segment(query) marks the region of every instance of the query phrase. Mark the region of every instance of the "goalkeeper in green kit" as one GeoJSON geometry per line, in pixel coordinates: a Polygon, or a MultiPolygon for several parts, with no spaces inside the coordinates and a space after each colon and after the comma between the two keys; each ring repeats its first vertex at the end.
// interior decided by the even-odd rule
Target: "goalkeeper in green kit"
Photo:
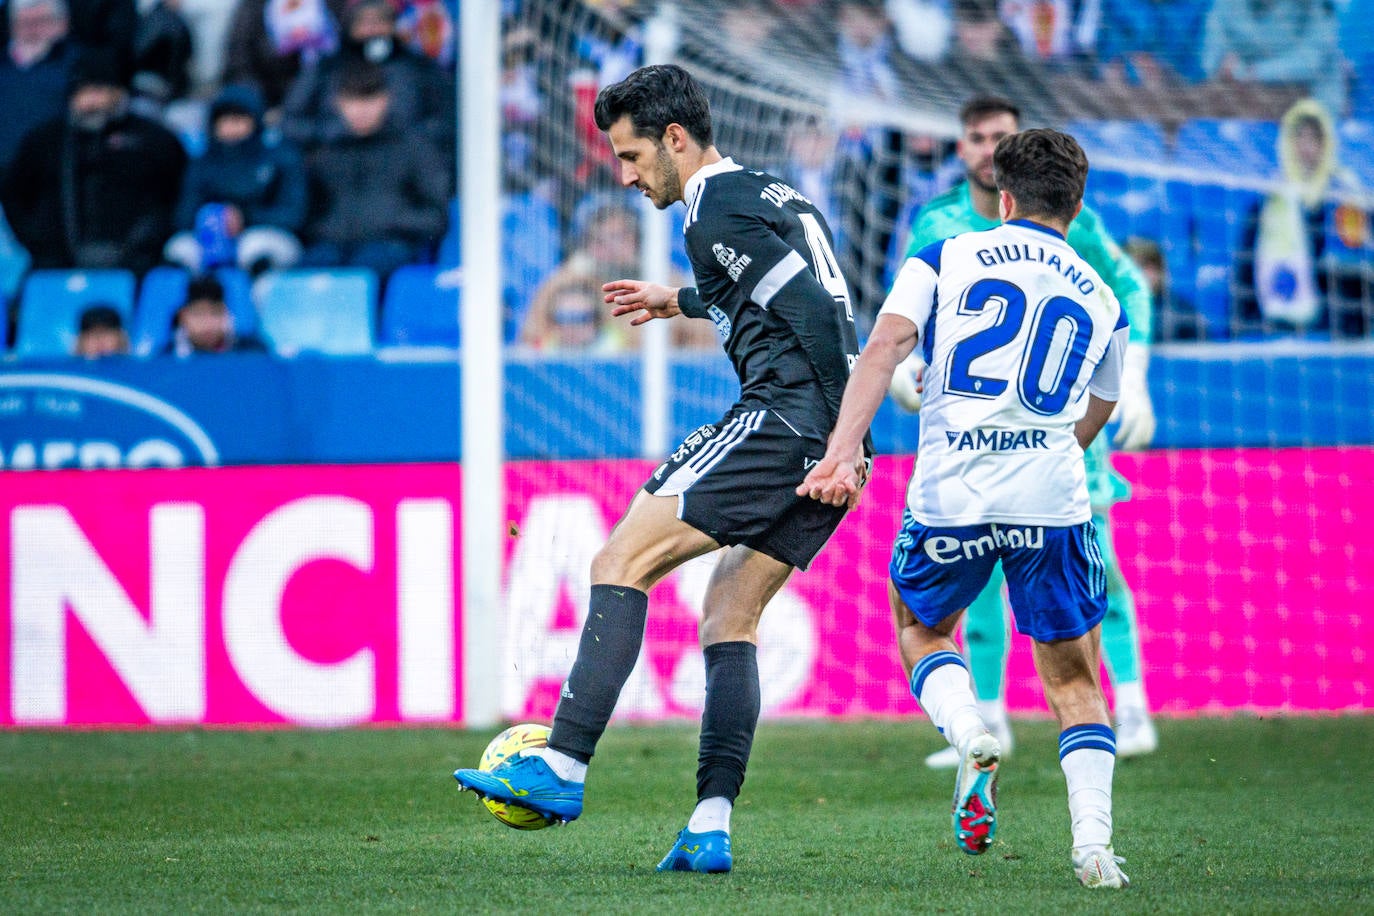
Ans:
{"type": "MultiPolygon", "coordinates": [[[[1107,513],[1111,505],[1129,497],[1129,484],[1110,467],[1107,436],[1099,436],[1085,454],[1086,472],[1098,544],[1106,564],[1108,610],[1101,629],[1103,648],[1114,687],[1117,756],[1148,754],[1157,748],[1157,735],[1146,706],[1133,599],[1114,552],[1107,513]]],[[[992,176],[992,154],[999,140],[1019,130],[1019,109],[1010,101],[995,97],[976,97],[962,106],[958,154],[967,169],[967,180],[927,203],[916,216],[905,254],[908,258],[931,243],[965,232],[990,229],[998,225],[998,192],[992,176]]],[[[1146,384],[1152,313],[1150,295],[1143,276],[1107,233],[1098,216],[1086,206],[1070,226],[1066,241],[1094,268],[1121,301],[1130,322],[1130,338],[1117,416],[1119,427],[1113,443],[1126,451],[1147,448],[1154,434],[1155,419],[1146,384]]],[[[967,652],[980,713],[1007,753],[1013,743],[1002,693],[1007,646],[1006,611],[1001,593],[1004,580],[999,566],[985,590],[968,608],[965,620],[967,652]]],[[[904,409],[919,409],[921,364],[918,350],[894,375],[890,394],[904,409]]],[[[930,755],[925,763],[932,768],[954,768],[961,760],[952,746],[930,755]]]]}

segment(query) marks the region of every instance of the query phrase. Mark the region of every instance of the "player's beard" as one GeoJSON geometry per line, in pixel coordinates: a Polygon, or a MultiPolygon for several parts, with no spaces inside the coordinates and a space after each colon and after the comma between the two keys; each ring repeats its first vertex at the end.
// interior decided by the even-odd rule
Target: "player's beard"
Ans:
{"type": "Polygon", "coordinates": [[[969,182],[985,192],[992,193],[998,190],[995,181],[990,182],[986,182],[979,176],[983,169],[981,168],[976,169],[970,168],[966,172],[969,182]]]}
{"type": "Polygon", "coordinates": [[[659,145],[656,154],[657,190],[648,188],[650,200],[657,209],[665,209],[682,198],[682,185],[680,174],[665,145],[659,145]]]}

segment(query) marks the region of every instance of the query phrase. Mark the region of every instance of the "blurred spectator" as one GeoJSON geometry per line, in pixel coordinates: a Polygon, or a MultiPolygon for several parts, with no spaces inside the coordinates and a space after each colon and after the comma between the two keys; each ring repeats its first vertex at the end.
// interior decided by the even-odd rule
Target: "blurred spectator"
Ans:
{"type": "MultiPolygon", "coordinates": [[[[836,152],[837,224],[833,225],[841,268],[850,282],[855,312],[862,330],[868,327],[884,297],[883,278],[886,253],[902,202],[900,198],[902,135],[895,128],[857,122],[842,126],[836,152]]],[[[898,71],[901,64],[881,0],[841,0],[836,12],[837,28],[836,54],[840,67],[841,110],[865,106],[905,105],[898,71]]]]}
{"type": "MultiPolygon", "coordinates": [[[[568,345],[568,341],[592,332],[591,336],[597,348],[637,347],[638,332],[616,322],[608,322],[600,292],[602,283],[635,275],[639,269],[640,249],[640,221],[635,198],[614,194],[588,196],[577,206],[573,220],[574,246],[572,252],[536,290],[521,329],[520,340],[529,346],[568,345]],[[593,328],[578,318],[585,315],[586,290],[593,290],[597,317],[593,328]],[[560,318],[570,326],[566,330],[558,324],[560,318]]],[[[672,344],[680,348],[717,346],[713,324],[703,319],[689,319],[672,329],[672,344]]]]}
{"type": "Polygon", "coordinates": [[[1050,83],[1047,71],[1040,61],[1024,54],[1019,43],[999,14],[998,0],[953,0],[954,30],[955,41],[946,58],[937,68],[927,68],[924,82],[935,91],[947,92],[950,85],[964,86],[971,94],[1004,96],[1017,103],[1028,123],[1052,121],[1062,117],[1054,110],[1059,101],[1059,95],[1050,83]]]}
{"type": "Polygon", "coordinates": [[[455,64],[456,38],[455,18],[456,12],[456,0],[453,8],[444,0],[405,0],[397,19],[397,34],[409,48],[433,60],[445,69],[452,70],[455,64]]]}
{"type": "Polygon", "coordinates": [[[227,86],[212,103],[209,116],[209,147],[204,155],[190,163],[176,213],[177,234],[166,244],[166,258],[195,272],[234,262],[252,273],[291,266],[300,258],[299,234],[304,224],[308,202],[308,189],[304,163],[298,151],[287,141],[269,142],[263,131],[263,103],[256,89],[248,85],[227,86]],[[216,204],[226,206],[227,242],[214,236],[197,238],[202,208],[216,204]]]}
{"type": "Polygon", "coordinates": [[[186,155],[176,137],[160,124],[130,113],[128,93],[112,55],[87,51],[76,70],[67,105],[67,116],[43,123],[26,135],[0,188],[0,201],[18,240],[29,250],[34,268],[127,268],[141,273],[158,263],[172,226],[172,216],[186,164],[186,155]]]}
{"type": "Polygon", "coordinates": [[[1016,38],[1024,54],[1030,59],[1059,67],[1073,67],[1095,57],[1100,6],[1097,0],[1001,0],[999,11],[1001,17],[1016,38]]]}
{"type": "Polygon", "coordinates": [[[1366,199],[1352,173],[1338,164],[1334,126],[1329,113],[1318,102],[1307,100],[1297,103],[1282,119],[1279,141],[1282,185],[1264,200],[1250,216],[1243,231],[1237,275],[1237,311],[1241,332],[1287,333],[1311,330],[1330,333],[1334,337],[1362,337],[1374,331],[1374,250],[1366,199]]]}
{"type": "Polygon", "coordinates": [[[310,266],[357,266],[371,268],[384,278],[399,265],[426,260],[446,228],[450,170],[425,138],[390,116],[391,92],[382,68],[362,62],[342,73],[334,99],[348,134],[323,145],[308,159],[308,174],[312,190],[311,212],[305,232],[310,242],[302,262],[310,266]]]}
{"type": "Polygon", "coordinates": [[[342,18],[347,0],[239,0],[230,27],[225,56],[224,81],[231,83],[254,83],[262,93],[269,111],[282,105],[290,87],[304,65],[334,51],[338,46],[338,23],[342,18]]]}
{"type": "Polygon", "coordinates": [[[1301,84],[1330,111],[1341,116],[1346,108],[1345,74],[1338,46],[1337,14],[1333,0],[1215,0],[1206,18],[1201,61],[1206,77],[1217,80],[1280,84],[1301,84]]]}
{"type": "Polygon", "coordinates": [[[93,359],[115,355],[127,355],[130,351],[130,343],[120,312],[113,306],[102,303],[89,305],[81,312],[78,322],[78,331],[73,355],[89,359],[93,359]]]}
{"type": "Polygon", "coordinates": [[[0,61],[0,108],[6,115],[0,122],[0,176],[8,168],[25,133],[42,122],[59,116],[65,109],[68,85],[80,54],[79,48],[69,37],[69,23],[66,0],[11,0],[7,6],[10,36],[6,54],[0,61]]]}
{"type": "Polygon", "coordinates": [[[1104,79],[1160,88],[1181,82],[1195,82],[1203,78],[1198,39],[1202,32],[1204,6],[1194,0],[1104,0],[1097,49],[1104,79]]]}
{"type": "Polygon", "coordinates": [[[1368,119],[1374,116],[1374,0],[1348,0],[1339,5],[1340,13],[1339,33],[1341,51],[1349,62],[1351,79],[1349,105],[1349,112],[1352,117],[1368,119]]]}
{"type": "MultiPolygon", "coordinates": [[[[127,83],[132,74],[134,40],[138,26],[138,15],[135,0],[67,0],[70,37],[83,48],[103,50],[111,55],[121,82],[127,83]]],[[[8,44],[11,38],[11,17],[0,15],[0,43],[8,44]]],[[[23,5],[24,0],[3,0],[4,7],[23,5]]]]}
{"type": "Polygon", "coordinates": [[[235,352],[266,352],[266,345],[256,337],[238,335],[235,330],[233,317],[226,304],[224,288],[218,279],[210,275],[192,278],[188,285],[185,303],[175,313],[172,338],[168,343],[164,353],[181,357],[203,354],[235,352]]]}
{"type": "Polygon", "coordinates": [[[581,350],[606,353],[620,350],[626,346],[625,331],[618,323],[609,321],[601,290],[602,281],[576,273],[560,271],[549,279],[536,293],[520,335],[520,343],[541,350],[581,350]]]}
{"type": "Polygon", "coordinates": [[[1205,337],[1205,321],[1190,302],[1180,297],[1171,287],[1162,250],[1155,240],[1132,236],[1124,242],[1122,248],[1139,269],[1147,284],[1156,312],[1152,326],[1152,342],[1165,342],[1185,340],[1197,340],[1205,337]]]}
{"type": "Polygon", "coordinates": [[[886,0],[887,15],[893,26],[895,36],[903,52],[917,61],[937,61],[947,53],[953,32],[953,24],[949,0],[886,0]]]}
{"type": "Polygon", "coordinates": [[[451,78],[435,62],[409,49],[396,37],[396,9],[389,0],[350,0],[345,12],[340,50],[305,66],[293,84],[284,103],[283,133],[307,151],[347,133],[332,101],[343,73],[363,62],[379,67],[388,83],[391,115],[395,121],[426,137],[435,148],[450,156],[455,146],[456,95],[451,78]]]}
{"type": "Polygon", "coordinates": [[[133,47],[133,89],[136,94],[146,98],[159,107],[186,95],[190,87],[190,64],[193,51],[193,39],[190,27],[180,13],[181,0],[158,0],[140,17],[133,47]]]}
{"type": "Polygon", "coordinates": [[[788,129],[786,142],[787,160],[779,174],[822,212],[828,225],[838,225],[836,218],[835,158],[836,138],[834,131],[819,117],[812,116],[799,119],[788,129]]]}

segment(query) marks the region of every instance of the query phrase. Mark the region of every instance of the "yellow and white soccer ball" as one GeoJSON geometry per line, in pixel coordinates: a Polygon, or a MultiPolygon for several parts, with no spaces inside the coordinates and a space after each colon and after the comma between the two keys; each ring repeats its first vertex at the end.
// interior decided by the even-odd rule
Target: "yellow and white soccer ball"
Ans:
{"type": "MultiPolygon", "coordinates": [[[[518,724],[508,728],[493,738],[484,751],[478,766],[479,770],[490,771],[500,763],[526,749],[546,746],[551,729],[543,724],[518,724]]],[[[538,830],[549,826],[554,822],[528,809],[484,798],[483,803],[495,818],[510,827],[523,830],[538,830]]]]}

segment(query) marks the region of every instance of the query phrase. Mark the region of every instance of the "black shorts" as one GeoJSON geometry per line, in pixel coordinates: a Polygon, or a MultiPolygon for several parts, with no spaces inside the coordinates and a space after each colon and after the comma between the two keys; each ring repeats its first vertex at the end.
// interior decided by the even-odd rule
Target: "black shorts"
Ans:
{"type": "Polygon", "coordinates": [[[773,410],[734,410],[717,424],[705,424],[689,435],[643,486],[649,494],[678,497],[678,517],[723,545],[744,545],[797,568],[806,569],[840,523],[846,510],[796,495],[795,489],[825,453],[825,441],[799,433],[773,410]]]}

